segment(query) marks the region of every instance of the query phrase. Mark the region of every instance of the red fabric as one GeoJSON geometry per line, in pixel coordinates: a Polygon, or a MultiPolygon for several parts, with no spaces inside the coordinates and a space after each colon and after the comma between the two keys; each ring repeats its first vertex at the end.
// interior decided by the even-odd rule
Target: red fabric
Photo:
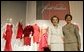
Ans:
{"type": "Polygon", "coordinates": [[[28,26],[26,26],[23,31],[24,37],[24,42],[25,44],[23,45],[30,45],[31,43],[31,39],[29,37],[32,32],[32,36],[34,32],[34,31],[33,27],[30,25],[28,26]]]}
{"type": "Polygon", "coordinates": [[[39,26],[36,24],[34,25],[33,26],[34,30],[33,41],[34,42],[38,43],[39,40],[40,30],[39,26]]]}
{"type": "Polygon", "coordinates": [[[44,47],[48,47],[48,42],[47,41],[48,37],[47,33],[44,33],[41,37],[40,42],[39,40],[39,44],[38,51],[44,51],[44,47]]]}
{"type": "Polygon", "coordinates": [[[27,37],[24,37],[24,45],[31,45],[31,38],[27,37]]]}
{"type": "Polygon", "coordinates": [[[5,35],[6,35],[4,31],[3,36],[3,37],[6,41],[5,35]]]}
{"type": "MultiPolygon", "coordinates": [[[[49,1],[45,1],[47,2],[42,2],[42,6],[39,6],[43,8],[43,10],[42,8],[43,13],[41,13],[43,21],[44,20],[49,20],[51,18],[49,17],[56,16],[61,20],[64,20],[64,18],[66,14],[70,14],[69,1],[51,1],[53,2],[49,1]]],[[[38,12],[40,12],[39,10],[38,12]]]]}
{"type": "Polygon", "coordinates": [[[5,35],[4,33],[4,37],[6,41],[5,47],[4,51],[12,51],[11,40],[13,31],[12,33],[12,25],[7,25],[5,35]]]}
{"type": "Polygon", "coordinates": [[[28,36],[28,38],[31,33],[32,33],[32,36],[34,34],[34,30],[32,26],[30,25],[28,26],[26,26],[23,31],[24,37],[28,36]]]}
{"type": "Polygon", "coordinates": [[[22,25],[19,21],[18,27],[17,34],[16,38],[18,38],[22,39],[23,29],[22,25]]]}

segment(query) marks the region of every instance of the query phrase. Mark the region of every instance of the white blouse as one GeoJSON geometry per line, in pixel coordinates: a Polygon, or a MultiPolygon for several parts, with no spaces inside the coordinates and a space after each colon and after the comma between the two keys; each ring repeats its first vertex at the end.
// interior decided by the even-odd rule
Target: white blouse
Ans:
{"type": "Polygon", "coordinates": [[[62,28],[59,24],[57,27],[52,25],[52,26],[49,27],[49,29],[48,34],[49,32],[48,37],[48,45],[52,44],[63,43],[63,36],[62,32],[62,28]]]}

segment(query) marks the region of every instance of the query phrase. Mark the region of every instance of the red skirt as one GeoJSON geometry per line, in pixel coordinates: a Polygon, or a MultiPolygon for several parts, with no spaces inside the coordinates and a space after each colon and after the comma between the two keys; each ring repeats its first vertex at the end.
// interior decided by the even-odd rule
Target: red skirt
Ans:
{"type": "Polygon", "coordinates": [[[24,37],[24,45],[31,45],[31,38],[27,37],[24,37]]]}
{"type": "Polygon", "coordinates": [[[12,51],[11,41],[10,40],[6,40],[6,42],[5,46],[4,51],[12,51]]]}

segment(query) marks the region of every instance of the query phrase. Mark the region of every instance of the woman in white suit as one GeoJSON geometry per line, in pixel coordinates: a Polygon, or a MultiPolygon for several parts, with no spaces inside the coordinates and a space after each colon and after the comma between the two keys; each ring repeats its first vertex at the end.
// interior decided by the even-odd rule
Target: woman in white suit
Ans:
{"type": "Polygon", "coordinates": [[[49,49],[50,47],[51,51],[63,51],[64,50],[63,47],[63,40],[62,27],[60,27],[59,22],[59,18],[57,16],[53,16],[52,18],[51,16],[51,22],[52,24],[49,28],[48,41],[49,49]]]}

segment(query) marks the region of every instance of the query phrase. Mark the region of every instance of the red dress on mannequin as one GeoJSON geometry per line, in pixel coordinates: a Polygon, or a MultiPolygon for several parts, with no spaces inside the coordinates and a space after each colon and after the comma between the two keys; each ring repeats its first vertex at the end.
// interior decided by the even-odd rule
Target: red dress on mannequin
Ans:
{"type": "Polygon", "coordinates": [[[28,26],[26,26],[23,31],[24,37],[24,45],[31,45],[31,38],[29,37],[31,34],[31,32],[33,36],[34,31],[33,27],[30,25],[28,26]]]}
{"type": "Polygon", "coordinates": [[[38,25],[36,24],[34,25],[33,26],[34,30],[33,41],[34,42],[38,43],[39,41],[40,29],[38,25]]]}
{"type": "Polygon", "coordinates": [[[44,48],[47,47],[48,47],[48,41],[47,43],[48,37],[47,30],[49,29],[45,28],[43,29],[41,29],[41,31],[39,43],[38,51],[44,51],[44,48]]]}
{"type": "Polygon", "coordinates": [[[18,38],[22,39],[23,29],[23,27],[21,23],[19,21],[18,27],[17,34],[16,38],[18,38]]]}
{"type": "Polygon", "coordinates": [[[38,52],[39,51],[44,51],[44,48],[47,47],[48,47],[47,38],[48,40],[48,35],[49,34],[45,33],[39,38],[41,38],[39,42],[38,52]]]}
{"type": "Polygon", "coordinates": [[[12,33],[12,25],[7,25],[6,27],[6,31],[4,35],[3,36],[3,37],[6,41],[5,47],[4,51],[12,51],[11,40],[13,31],[12,33]]]}

